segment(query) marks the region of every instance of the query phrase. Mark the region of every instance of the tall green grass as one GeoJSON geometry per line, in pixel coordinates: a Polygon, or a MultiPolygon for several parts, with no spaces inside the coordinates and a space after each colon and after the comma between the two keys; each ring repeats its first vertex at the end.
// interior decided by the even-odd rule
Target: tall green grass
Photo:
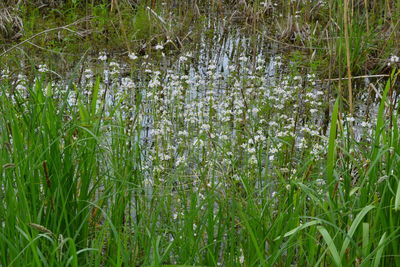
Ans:
{"type": "MultiPolygon", "coordinates": [[[[168,170],[155,171],[154,180],[148,181],[149,174],[141,164],[145,155],[140,143],[143,128],[136,115],[144,112],[140,94],[132,106],[133,120],[124,119],[119,106],[106,112],[104,95],[100,94],[101,78],[97,79],[88,98],[80,92],[84,89],[71,84],[78,96],[75,106],[68,103],[69,93],[54,92],[48,82],[52,77],[41,76],[24,91],[16,90],[11,81],[2,80],[0,84],[0,266],[171,266],[175,265],[228,266],[399,266],[400,154],[398,122],[399,111],[389,94],[397,89],[397,72],[393,71],[383,91],[371,144],[358,141],[344,131],[347,125],[341,120],[342,103],[354,93],[350,89],[347,97],[339,95],[332,109],[326,158],[321,163],[308,156],[296,158],[291,155],[293,139],[288,138],[274,166],[260,164],[263,151],[257,151],[258,165],[250,165],[239,147],[229,141],[224,145],[211,143],[202,150],[212,151],[209,158],[202,157],[194,167],[195,178],[170,163],[168,170]],[[219,155],[225,155],[231,162],[222,187],[219,180],[219,155]],[[291,173],[281,173],[280,167],[300,166],[291,173]],[[200,180],[200,185],[193,186],[193,178],[200,180]],[[230,146],[238,155],[229,156],[230,146]]],[[[358,1],[370,10],[351,4],[348,8],[348,34],[344,34],[343,0],[330,2],[317,15],[312,13],[314,6],[295,4],[290,1],[280,1],[274,12],[294,15],[298,8],[303,11],[296,22],[321,32],[326,39],[321,39],[319,35],[291,42],[328,49],[318,53],[321,58],[330,54],[329,71],[329,75],[344,77],[346,64],[348,76],[362,74],[369,69],[367,62],[371,57],[386,59],[399,37],[396,31],[400,4],[386,1],[358,1]]],[[[151,1],[133,5],[128,1],[120,1],[120,11],[112,10],[108,2],[67,1],[68,9],[52,10],[47,16],[61,13],[68,22],[77,19],[83,6],[89,6],[84,11],[94,15],[89,25],[99,39],[111,38],[107,31],[115,32],[115,42],[126,43],[126,38],[143,40],[151,44],[184,35],[193,15],[180,5],[179,14],[185,16],[184,23],[176,23],[158,4],[155,11],[167,21],[166,26],[144,7],[151,1]],[[122,25],[130,30],[125,33],[119,30],[122,25]]],[[[43,26],[40,9],[31,9],[25,21],[26,29],[33,33],[43,26]]],[[[260,10],[243,9],[244,14],[257,14],[252,26],[261,21],[261,1],[249,1],[247,7],[260,10]]],[[[238,138],[245,140],[247,124],[237,126],[238,138]]],[[[268,103],[263,103],[261,111],[266,119],[273,111],[268,103]]],[[[155,140],[157,147],[167,147],[169,135],[163,141],[155,140]]],[[[371,67],[381,72],[386,62],[371,67]]],[[[275,143],[275,136],[266,136],[268,143],[275,143]]],[[[217,10],[217,1],[203,1],[210,4],[217,10]]],[[[160,159],[155,158],[153,164],[162,166],[160,159]]],[[[205,140],[210,136],[203,134],[198,138],[205,140]]]]}
{"type": "MultiPolygon", "coordinates": [[[[160,173],[150,186],[141,164],[142,153],[139,143],[142,128],[138,122],[124,120],[117,108],[106,115],[104,96],[99,94],[100,79],[95,83],[89,101],[82,95],[78,97],[77,106],[68,106],[68,94],[55,93],[41,78],[24,92],[13,90],[10,83],[2,81],[0,103],[0,239],[0,263],[4,266],[127,266],[136,265],[153,266],[190,265],[213,266],[283,266],[294,264],[301,266],[396,266],[400,264],[398,254],[400,229],[399,208],[400,207],[398,109],[388,118],[389,103],[387,97],[389,90],[394,89],[397,73],[393,73],[387,84],[379,110],[374,140],[368,151],[358,150],[359,144],[341,132],[338,101],[334,104],[327,158],[323,163],[324,174],[308,159],[295,159],[303,162],[304,168],[298,169],[293,176],[279,179],[268,174],[268,170],[262,170],[263,179],[274,181],[272,196],[269,187],[257,187],[256,178],[261,173],[240,171],[240,181],[227,180],[225,187],[216,187],[212,171],[204,161],[199,162],[200,180],[210,184],[199,194],[198,188],[183,183],[187,177],[181,177],[179,171],[160,173]],[[184,212],[175,214],[177,207],[184,212]],[[350,148],[360,151],[355,155],[350,148]]],[[[140,101],[133,109],[134,114],[142,108],[140,101]]],[[[236,164],[248,164],[243,161],[236,164]]]]}

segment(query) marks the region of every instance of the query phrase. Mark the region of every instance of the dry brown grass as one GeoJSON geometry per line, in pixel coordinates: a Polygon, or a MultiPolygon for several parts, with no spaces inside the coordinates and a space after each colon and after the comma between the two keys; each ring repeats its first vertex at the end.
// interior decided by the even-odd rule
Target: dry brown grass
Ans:
{"type": "Polygon", "coordinates": [[[10,40],[15,40],[21,37],[22,35],[23,27],[23,23],[21,18],[18,14],[18,10],[14,7],[8,7],[0,6],[0,38],[10,40]]]}

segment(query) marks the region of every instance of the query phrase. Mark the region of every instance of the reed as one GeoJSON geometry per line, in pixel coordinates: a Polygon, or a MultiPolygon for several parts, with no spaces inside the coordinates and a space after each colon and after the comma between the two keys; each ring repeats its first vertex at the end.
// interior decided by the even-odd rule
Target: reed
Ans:
{"type": "MultiPolygon", "coordinates": [[[[50,7],[34,8],[38,2],[20,2],[20,12],[25,31],[22,42],[12,43],[1,54],[2,60],[20,63],[24,46],[33,41],[40,48],[55,38],[52,34],[61,29],[71,33],[72,43],[78,51],[105,37],[112,43],[119,42],[121,62],[104,53],[91,57],[93,65],[85,64],[83,56],[66,79],[48,66],[41,65],[28,53],[33,68],[27,72],[1,70],[0,85],[0,266],[9,266],[389,266],[400,266],[399,249],[400,227],[400,158],[398,86],[398,63],[387,61],[388,55],[397,50],[399,1],[329,1],[325,5],[302,1],[276,1],[276,5],[268,6],[262,1],[164,1],[118,1],[51,1],[59,10],[50,7]],[[286,54],[266,60],[263,48],[266,40],[273,42],[276,49],[286,54]],[[59,28],[56,14],[61,14],[65,24],[75,21],[84,14],[90,16],[82,24],[59,28]],[[361,93],[367,96],[367,115],[357,117],[361,93]],[[367,78],[385,81],[365,89],[357,81],[367,78]],[[224,39],[234,26],[241,32],[237,39],[224,39]],[[228,66],[218,66],[217,61],[227,51],[228,66]],[[45,14],[53,27],[43,33],[45,14]],[[281,33],[276,29],[266,31],[273,21],[281,26],[281,33]],[[85,29],[93,34],[77,37],[85,29]],[[342,92],[342,83],[347,83],[347,92],[342,92]]],[[[54,51],[65,43],[54,43],[54,51]]],[[[105,49],[104,43],[97,48],[105,49]]]]}

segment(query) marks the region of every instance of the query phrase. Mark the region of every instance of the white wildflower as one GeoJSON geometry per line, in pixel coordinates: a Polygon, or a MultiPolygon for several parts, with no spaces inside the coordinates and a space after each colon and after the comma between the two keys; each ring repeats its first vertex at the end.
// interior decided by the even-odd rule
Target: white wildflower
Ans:
{"type": "Polygon", "coordinates": [[[160,50],[164,49],[164,46],[160,44],[158,44],[153,48],[156,50],[160,50]]]}
{"type": "Polygon", "coordinates": [[[105,52],[101,52],[100,54],[99,52],[99,55],[98,59],[102,61],[106,61],[107,60],[107,56],[105,52]]]}
{"type": "Polygon", "coordinates": [[[252,164],[256,164],[257,162],[257,157],[254,155],[252,155],[249,160],[249,163],[252,164]]]}
{"type": "Polygon", "coordinates": [[[397,55],[392,55],[389,59],[389,61],[388,65],[390,66],[391,64],[398,63],[400,62],[400,57],[396,56],[397,55]]]}
{"type": "Polygon", "coordinates": [[[205,131],[209,131],[210,129],[210,125],[208,124],[202,124],[201,126],[201,130],[205,131]]]}
{"type": "Polygon", "coordinates": [[[138,58],[136,54],[134,53],[129,53],[128,56],[131,60],[136,60],[138,58]]]}
{"type": "Polygon", "coordinates": [[[44,73],[48,71],[49,69],[48,70],[47,65],[43,64],[44,65],[39,65],[38,67],[38,71],[42,73],[44,73]]]}
{"type": "Polygon", "coordinates": [[[249,149],[248,147],[248,152],[251,153],[255,153],[256,151],[255,147],[250,147],[249,149]]]}

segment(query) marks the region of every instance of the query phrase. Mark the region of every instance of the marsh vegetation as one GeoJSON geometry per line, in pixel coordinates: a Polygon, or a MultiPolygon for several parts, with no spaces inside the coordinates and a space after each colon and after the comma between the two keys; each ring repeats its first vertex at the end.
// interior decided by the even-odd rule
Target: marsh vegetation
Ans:
{"type": "Polygon", "coordinates": [[[399,81],[400,1],[358,1],[354,0],[314,1],[206,0],[202,1],[66,0],[48,0],[14,1],[3,1],[0,11],[1,62],[0,87],[0,266],[399,266],[400,206],[399,81]]]}

